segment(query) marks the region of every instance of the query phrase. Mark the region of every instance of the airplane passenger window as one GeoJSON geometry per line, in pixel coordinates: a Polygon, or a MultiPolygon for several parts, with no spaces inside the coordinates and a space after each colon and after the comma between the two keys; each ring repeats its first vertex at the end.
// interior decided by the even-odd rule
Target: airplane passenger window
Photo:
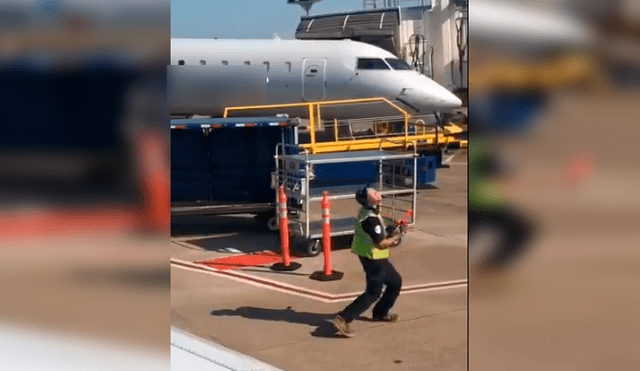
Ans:
{"type": "Polygon", "coordinates": [[[387,64],[381,59],[375,58],[359,58],[358,61],[357,68],[359,69],[380,70],[389,70],[389,68],[387,64]]]}
{"type": "Polygon", "coordinates": [[[185,61],[183,60],[179,60],[178,63],[180,65],[184,65],[185,63],[185,61]]]}
{"type": "Polygon", "coordinates": [[[200,65],[206,65],[206,61],[204,60],[200,60],[200,65]]]}
{"type": "Polygon", "coordinates": [[[394,58],[387,58],[385,59],[394,70],[412,70],[411,66],[404,61],[400,59],[394,58]]]}

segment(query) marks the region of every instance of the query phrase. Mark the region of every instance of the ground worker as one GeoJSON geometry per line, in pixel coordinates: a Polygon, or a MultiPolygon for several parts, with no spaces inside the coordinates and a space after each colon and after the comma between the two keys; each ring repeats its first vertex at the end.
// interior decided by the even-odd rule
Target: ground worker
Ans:
{"type": "Polygon", "coordinates": [[[501,158],[492,150],[490,145],[479,137],[469,149],[469,202],[468,223],[470,255],[470,262],[475,268],[486,269],[502,269],[520,255],[533,237],[535,228],[533,222],[525,215],[510,205],[505,194],[505,181],[509,173],[501,158]],[[493,231],[499,234],[490,246],[477,246],[475,238],[484,231],[493,231]],[[485,250],[480,254],[477,249],[485,250]]]}
{"type": "Polygon", "coordinates": [[[368,309],[374,302],[378,301],[372,312],[374,321],[397,322],[398,315],[389,313],[401,291],[402,279],[389,260],[390,253],[389,248],[399,243],[401,235],[397,234],[389,236],[380,212],[382,198],[378,192],[370,188],[364,188],[356,192],[356,199],[362,206],[359,213],[352,245],[352,250],[359,258],[366,276],[366,290],[331,321],[336,328],[342,335],[350,337],[354,335],[349,327],[350,323],[368,309]],[[383,294],[383,285],[387,286],[383,294]]]}

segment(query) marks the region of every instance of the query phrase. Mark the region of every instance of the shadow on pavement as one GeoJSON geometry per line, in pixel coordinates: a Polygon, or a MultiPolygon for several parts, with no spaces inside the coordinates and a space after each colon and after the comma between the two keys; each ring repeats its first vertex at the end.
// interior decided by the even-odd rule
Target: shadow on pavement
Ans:
{"type": "Polygon", "coordinates": [[[273,234],[277,236],[278,233],[270,232],[264,223],[260,221],[257,217],[242,215],[184,215],[178,216],[172,215],[171,222],[171,235],[175,237],[181,236],[185,237],[191,235],[214,234],[241,232],[248,232],[273,234]]]}
{"type": "Polygon", "coordinates": [[[327,321],[336,315],[332,313],[321,313],[299,312],[292,310],[290,306],[285,309],[272,309],[252,307],[239,307],[234,310],[230,309],[216,310],[211,312],[211,316],[240,316],[245,318],[274,321],[280,321],[298,324],[303,324],[316,327],[317,328],[310,334],[315,337],[334,337],[336,332],[331,323],[327,321]]]}
{"type": "Polygon", "coordinates": [[[255,217],[243,215],[226,215],[222,216],[210,215],[186,215],[184,216],[173,216],[171,223],[171,237],[193,237],[195,239],[184,241],[208,251],[216,251],[226,253],[252,253],[266,250],[279,251],[279,234],[268,230],[265,224],[255,217]],[[208,235],[212,237],[200,238],[208,235]]]}
{"type": "Polygon", "coordinates": [[[261,267],[251,268],[242,267],[240,270],[242,272],[250,272],[267,273],[275,275],[282,275],[287,276],[285,275],[294,276],[307,276],[310,274],[306,273],[301,273],[293,271],[294,272],[271,270],[269,266],[262,266],[262,269],[258,269],[261,267]]]}

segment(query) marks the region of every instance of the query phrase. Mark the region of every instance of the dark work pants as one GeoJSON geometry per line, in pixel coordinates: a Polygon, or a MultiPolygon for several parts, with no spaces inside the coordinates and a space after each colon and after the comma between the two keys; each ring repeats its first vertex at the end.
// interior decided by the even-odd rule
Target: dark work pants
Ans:
{"type": "Polygon", "coordinates": [[[402,278],[388,259],[371,260],[360,256],[360,260],[366,275],[366,290],[340,313],[347,323],[352,321],[363,313],[375,302],[380,299],[374,307],[372,313],[374,318],[386,316],[394,304],[400,293],[402,282],[402,278]],[[383,294],[383,285],[386,287],[383,294]]]}

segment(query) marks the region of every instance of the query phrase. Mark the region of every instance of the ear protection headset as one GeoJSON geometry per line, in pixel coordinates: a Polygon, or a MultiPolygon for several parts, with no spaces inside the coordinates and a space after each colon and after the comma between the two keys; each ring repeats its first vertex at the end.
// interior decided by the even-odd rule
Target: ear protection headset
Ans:
{"type": "Polygon", "coordinates": [[[356,201],[360,204],[365,207],[369,207],[368,196],[368,186],[356,191],[356,201]]]}

